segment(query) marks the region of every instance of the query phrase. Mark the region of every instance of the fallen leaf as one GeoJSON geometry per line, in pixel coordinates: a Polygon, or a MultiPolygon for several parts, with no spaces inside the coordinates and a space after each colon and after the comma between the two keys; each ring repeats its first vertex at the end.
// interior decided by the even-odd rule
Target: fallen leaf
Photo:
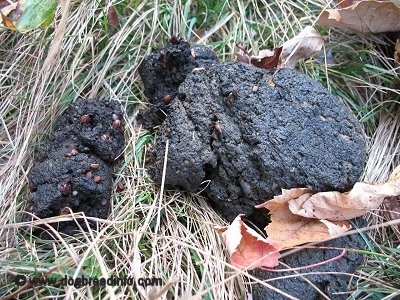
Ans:
{"type": "Polygon", "coordinates": [[[322,48],[324,41],[319,32],[312,27],[311,26],[307,26],[297,35],[282,45],[282,50],[281,59],[284,67],[293,68],[299,60],[308,58],[315,53],[319,52],[322,48]]]}
{"type": "MultiPolygon", "coordinates": [[[[400,67],[400,39],[397,39],[396,41],[394,55],[394,59],[395,65],[396,67],[400,67]]],[[[399,72],[398,70],[397,72],[399,72]]]]}
{"type": "Polygon", "coordinates": [[[349,6],[353,4],[356,1],[350,0],[336,0],[335,2],[337,3],[339,7],[344,8],[349,6]]]}
{"type": "Polygon", "coordinates": [[[332,221],[324,220],[320,220],[327,228],[330,236],[334,236],[339,235],[351,229],[351,225],[347,222],[341,224],[330,222],[332,221]]]}
{"type": "Polygon", "coordinates": [[[11,12],[17,8],[17,4],[7,0],[0,0],[0,23],[3,23],[4,26],[9,27],[8,25],[13,26],[15,26],[9,20],[8,16],[11,12]]]}
{"type": "Polygon", "coordinates": [[[13,22],[6,16],[2,14],[1,13],[1,18],[0,18],[4,26],[10,29],[15,30],[16,30],[16,27],[15,27],[13,22]]]}
{"type": "Polygon", "coordinates": [[[282,47],[278,47],[273,50],[274,51],[268,50],[264,50],[260,51],[259,55],[251,57],[250,63],[259,68],[266,69],[275,69],[279,65],[281,60],[280,58],[282,50],[282,47]]]}
{"type": "Polygon", "coordinates": [[[365,33],[394,32],[400,31],[400,6],[398,2],[386,1],[367,0],[365,1],[360,1],[356,2],[350,6],[340,9],[327,9],[320,14],[315,24],[344,29],[349,29],[351,30],[365,33]]]}
{"type": "Polygon", "coordinates": [[[273,198],[273,199],[255,207],[260,208],[265,208],[269,210],[271,222],[266,226],[265,230],[268,236],[267,241],[271,243],[274,243],[279,250],[292,247],[306,243],[326,240],[339,231],[338,227],[343,229],[346,228],[350,228],[349,222],[334,222],[326,223],[320,221],[320,220],[308,218],[294,214],[290,211],[288,203],[292,198],[307,198],[313,190],[306,188],[297,188],[299,189],[283,190],[282,194],[273,198]],[[334,227],[336,231],[332,229],[334,227]]]}
{"type": "Polygon", "coordinates": [[[273,50],[265,49],[261,50],[258,55],[252,55],[244,46],[238,45],[236,46],[243,51],[243,54],[237,53],[237,61],[245,63],[249,63],[259,68],[266,69],[272,69],[286,67],[293,68],[299,60],[308,58],[315,53],[321,51],[324,41],[320,34],[312,26],[307,26],[297,35],[290,40],[284,43],[281,47],[277,47],[273,50]]]}
{"type": "Polygon", "coordinates": [[[120,22],[116,11],[114,7],[112,6],[110,6],[107,13],[107,16],[109,23],[111,26],[110,30],[112,34],[115,33],[115,32],[120,25],[120,22]]]}
{"type": "Polygon", "coordinates": [[[241,45],[237,45],[238,48],[242,50],[244,55],[237,53],[237,61],[245,63],[251,64],[259,68],[266,69],[274,69],[281,65],[281,60],[280,58],[282,50],[282,47],[278,47],[273,50],[264,49],[260,51],[258,55],[254,56],[248,51],[246,47],[241,45]]]}
{"type": "Polygon", "coordinates": [[[8,28],[17,30],[21,32],[25,32],[41,27],[43,28],[49,25],[53,19],[57,5],[57,0],[19,0],[16,9],[12,10],[6,18],[3,14],[3,24],[8,28]]]}
{"type": "Polygon", "coordinates": [[[239,215],[232,223],[229,227],[223,227],[215,228],[220,234],[226,246],[231,259],[232,265],[242,269],[252,269],[260,267],[266,267],[271,268],[277,266],[279,263],[280,254],[274,244],[269,242],[255,231],[246,225],[241,219],[241,215],[239,215]]]}
{"type": "Polygon", "coordinates": [[[309,189],[305,194],[304,189],[296,188],[288,191],[284,190],[285,195],[293,195],[292,199],[288,201],[290,210],[295,214],[309,218],[324,219],[334,221],[349,220],[353,218],[358,217],[373,209],[378,208],[382,203],[386,197],[392,197],[400,195],[400,165],[391,174],[386,183],[376,184],[370,184],[363,182],[357,182],[349,192],[342,193],[337,191],[321,192],[317,193],[309,189]]]}
{"type": "Polygon", "coordinates": [[[336,191],[326,192],[322,192],[311,195],[307,198],[298,198],[289,201],[289,207],[293,213],[309,218],[325,219],[333,221],[348,220],[360,216],[373,209],[378,208],[386,197],[392,196],[396,196],[400,194],[400,181],[392,181],[381,185],[376,185],[360,182],[356,183],[350,192],[342,193],[336,191]]]}
{"type": "Polygon", "coordinates": [[[275,55],[275,51],[274,50],[264,49],[265,50],[260,50],[259,54],[255,56],[251,56],[251,58],[255,59],[260,60],[267,57],[271,57],[275,55]]]}

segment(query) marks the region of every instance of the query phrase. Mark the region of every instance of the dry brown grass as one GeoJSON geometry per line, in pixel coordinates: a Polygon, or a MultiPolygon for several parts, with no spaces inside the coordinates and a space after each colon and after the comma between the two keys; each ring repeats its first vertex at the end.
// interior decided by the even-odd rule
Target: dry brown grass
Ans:
{"type": "MultiPolygon", "coordinates": [[[[223,2],[222,9],[211,0],[206,14],[200,11],[202,0],[197,9],[182,0],[142,1],[72,1],[68,10],[68,1],[63,1],[57,17],[56,27],[23,35],[8,31],[0,31],[0,64],[1,117],[0,188],[0,266],[5,271],[1,280],[0,296],[15,292],[16,287],[6,279],[12,274],[25,274],[33,276],[48,272],[59,276],[70,275],[105,276],[160,277],[174,299],[244,299],[244,272],[236,269],[230,265],[220,240],[212,226],[225,224],[200,196],[167,190],[162,193],[147,176],[144,157],[154,138],[135,123],[137,104],[145,102],[136,70],[141,60],[154,46],[164,44],[170,34],[183,32],[187,38],[196,38],[192,18],[203,19],[204,34],[197,42],[209,44],[223,60],[234,59],[234,44],[246,42],[256,51],[264,45],[275,46],[298,33],[302,27],[313,23],[319,11],[326,6],[325,1],[310,1],[307,5],[292,1],[275,1],[223,2]],[[59,221],[61,217],[35,221],[27,224],[21,222],[21,213],[28,198],[27,175],[34,161],[34,147],[46,139],[56,119],[69,104],[80,98],[114,99],[121,102],[125,112],[127,146],[121,156],[121,162],[115,173],[115,182],[122,181],[126,188],[122,193],[114,189],[112,211],[108,220],[99,220],[100,226],[72,237],[63,236],[49,226],[47,230],[57,237],[54,241],[45,241],[31,235],[30,231],[34,226],[59,221]],[[121,18],[121,28],[113,35],[108,34],[106,12],[110,5],[116,6],[121,18]],[[67,21],[64,29],[62,19],[67,21]]],[[[323,83],[336,94],[345,98],[360,120],[369,120],[363,124],[370,139],[369,156],[364,176],[367,181],[384,180],[395,165],[399,163],[398,121],[396,108],[399,91],[385,85],[386,73],[371,69],[370,79],[359,74],[349,74],[334,68],[327,68],[310,61],[301,64],[300,68],[323,83]]],[[[34,299],[46,296],[73,299],[152,299],[160,289],[119,287],[108,287],[104,289],[77,288],[71,286],[66,288],[26,288],[21,298],[34,299]]],[[[326,30],[327,47],[343,49],[355,55],[360,54],[364,46],[370,47],[370,40],[354,40],[354,36],[335,30],[326,30]]],[[[389,72],[391,76],[397,76],[390,59],[372,51],[363,55],[389,72]]],[[[382,222],[379,211],[369,220],[373,224],[382,222]]],[[[62,216],[63,219],[86,218],[78,213],[62,216]]],[[[385,235],[385,228],[375,232],[377,240],[385,235]]],[[[349,58],[339,53],[336,58],[345,64],[349,58]]],[[[367,280],[373,280],[368,272],[360,275],[367,280]]],[[[249,275],[246,280],[258,281],[249,275]]]]}

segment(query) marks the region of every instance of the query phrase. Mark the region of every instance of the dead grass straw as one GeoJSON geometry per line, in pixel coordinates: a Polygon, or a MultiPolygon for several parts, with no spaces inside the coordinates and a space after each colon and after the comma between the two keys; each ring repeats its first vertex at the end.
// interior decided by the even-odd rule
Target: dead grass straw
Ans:
{"type": "MultiPolygon", "coordinates": [[[[96,289],[69,286],[64,288],[27,286],[21,293],[21,299],[33,299],[46,296],[73,299],[154,299],[164,292],[176,299],[243,299],[245,295],[244,280],[255,282],[261,281],[230,265],[221,241],[211,226],[225,224],[201,196],[157,188],[147,176],[145,156],[154,138],[134,122],[138,104],[146,102],[141,89],[137,68],[142,58],[154,47],[164,44],[171,34],[181,32],[185,38],[207,44],[214,49],[222,60],[233,60],[236,44],[245,43],[254,51],[279,45],[299,32],[304,26],[313,24],[319,12],[331,2],[311,1],[307,4],[290,1],[209,2],[206,10],[203,1],[93,1],[83,1],[64,1],[57,15],[55,29],[39,30],[24,35],[8,31],[0,31],[0,90],[2,100],[0,104],[0,137],[1,141],[0,164],[0,267],[5,271],[0,279],[0,295],[8,295],[17,289],[10,279],[14,275],[40,276],[51,270],[51,276],[130,276],[134,278],[162,278],[162,286],[152,288],[114,287],[96,289]],[[27,175],[34,161],[34,147],[45,140],[57,118],[68,105],[80,98],[112,99],[120,101],[125,111],[127,147],[122,154],[120,166],[115,170],[115,184],[119,181],[125,185],[125,191],[113,190],[113,209],[108,220],[99,220],[99,228],[84,230],[72,238],[59,233],[49,224],[64,219],[88,218],[79,213],[43,220],[36,220],[28,224],[21,222],[21,214],[28,198],[27,175]],[[110,6],[116,6],[122,26],[113,34],[108,31],[107,11],[110,6]],[[56,238],[50,241],[32,235],[32,229],[41,224],[47,224],[48,232],[56,238]],[[200,32],[194,24],[202,25],[200,32]]],[[[397,76],[390,59],[372,51],[368,52],[363,48],[373,42],[342,31],[325,29],[326,47],[335,49],[339,62],[351,61],[344,53],[365,56],[371,64],[380,67],[367,70],[370,76],[365,77],[365,73],[348,73],[342,68],[321,66],[312,60],[302,63],[300,68],[324,84],[335,94],[343,98],[363,123],[370,141],[369,155],[364,178],[369,181],[384,180],[399,161],[397,107],[398,91],[384,83],[388,76],[397,76]]],[[[372,283],[389,288],[385,282],[363,271],[359,276],[372,283]]],[[[378,229],[371,238],[382,239],[385,235],[385,229],[378,229]]],[[[382,222],[379,210],[370,219],[371,224],[382,222]]]]}

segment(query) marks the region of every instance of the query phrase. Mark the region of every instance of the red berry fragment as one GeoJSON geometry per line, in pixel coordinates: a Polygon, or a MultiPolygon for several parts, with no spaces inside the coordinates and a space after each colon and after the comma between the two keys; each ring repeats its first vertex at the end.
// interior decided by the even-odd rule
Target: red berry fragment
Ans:
{"type": "Polygon", "coordinates": [[[90,164],[90,167],[93,169],[98,169],[100,165],[97,163],[92,163],[94,164],[90,164]]]}
{"type": "Polygon", "coordinates": [[[81,116],[80,119],[80,123],[83,124],[88,124],[90,121],[90,116],[87,114],[85,114],[81,116]]]}
{"type": "Polygon", "coordinates": [[[222,133],[222,127],[220,123],[215,123],[214,128],[214,130],[220,133],[222,133]]]}
{"type": "Polygon", "coordinates": [[[170,103],[171,99],[172,101],[172,96],[168,94],[169,95],[165,95],[163,98],[164,103],[166,104],[170,103]]]}
{"type": "Polygon", "coordinates": [[[72,186],[73,185],[69,182],[67,183],[60,183],[58,187],[59,191],[65,196],[67,196],[71,194],[72,186]]]}
{"type": "Polygon", "coordinates": [[[99,183],[101,180],[102,182],[102,180],[101,176],[98,175],[93,178],[94,182],[99,183]]]}

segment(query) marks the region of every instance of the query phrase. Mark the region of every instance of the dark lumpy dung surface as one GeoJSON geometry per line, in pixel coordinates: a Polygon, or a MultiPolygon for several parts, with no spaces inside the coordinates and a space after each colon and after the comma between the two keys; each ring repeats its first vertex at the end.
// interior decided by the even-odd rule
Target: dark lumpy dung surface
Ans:
{"type": "MultiPolygon", "coordinates": [[[[354,251],[347,251],[341,258],[342,252],[340,248],[357,249],[365,249],[366,245],[363,239],[360,235],[357,234],[340,238],[318,245],[322,248],[312,249],[303,249],[279,260],[291,268],[303,267],[304,268],[296,271],[276,272],[270,272],[259,269],[252,271],[252,274],[283,292],[299,299],[317,300],[321,299],[325,299],[321,294],[325,294],[329,299],[336,300],[344,300],[349,298],[349,290],[356,289],[354,281],[351,285],[352,275],[363,261],[363,255],[354,251]],[[311,267],[316,264],[320,264],[319,266],[311,267]],[[322,247],[328,247],[324,250],[322,247]],[[335,257],[340,257],[339,259],[335,259],[335,257]]],[[[286,300],[288,298],[273,290],[265,287],[259,284],[252,285],[252,296],[254,300],[274,299],[275,300],[286,300]]],[[[276,270],[281,270],[284,268],[281,264],[276,270]]]]}
{"type": "MultiPolygon", "coordinates": [[[[146,89],[145,93],[152,104],[149,110],[142,114],[140,120],[145,127],[157,129],[156,143],[150,152],[150,172],[155,181],[161,184],[166,152],[167,156],[165,184],[191,192],[203,191],[220,214],[230,221],[244,212],[250,220],[262,229],[268,221],[266,212],[253,207],[281,193],[282,188],[309,187],[317,191],[337,190],[342,191],[348,190],[360,178],[365,158],[365,141],[363,131],[357,120],[348,108],[321,85],[306,75],[292,69],[264,70],[239,62],[219,63],[208,54],[204,64],[192,64],[191,47],[187,42],[171,43],[167,48],[180,58],[173,63],[180,65],[180,77],[174,82],[175,68],[166,68],[164,49],[148,55],[139,69],[146,89]],[[165,100],[165,95],[174,95],[165,100]]],[[[342,272],[350,274],[362,263],[363,256],[355,252],[347,252],[345,256],[318,267],[301,270],[304,276],[277,278],[283,275],[293,275],[293,272],[278,273],[256,270],[253,274],[285,292],[301,299],[321,299],[321,295],[311,286],[310,282],[332,299],[345,299],[351,275],[339,274],[323,274],[314,272],[342,272]]],[[[341,251],[333,248],[364,248],[362,236],[352,235],[325,243],[326,249],[305,249],[280,259],[291,267],[300,267],[321,263],[339,255],[341,251]]],[[[285,299],[281,295],[261,285],[253,285],[252,294],[253,299],[285,299]]]]}
{"type": "Polygon", "coordinates": [[[193,45],[182,40],[175,39],[164,48],[154,52],[145,57],[139,67],[139,72],[145,85],[145,94],[152,104],[149,109],[139,116],[139,120],[145,127],[150,128],[161,124],[165,118],[169,105],[173,99],[177,97],[179,92],[178,89],[181,83],[185,80],[187,75],[195,68],[209,67],[218,63],[215,53],[209,48],[199,45],[193,45]]]}
{"type": "MultiPolygon", "coordinates": [[[[28,176],[31,193],[29,199],[28,210],[42,218],[61,215],[70,212],[65,208],[70,208],[74,212],[84,212],[86,216],[101,218],[107,218],[110,207],[110,198],[111,194],[113,165],[117,157],[122,151],[124,146],[123,125],[123,118],[120,104],[115,101],[82,100],[72,104],[59,119],[48,141],[36,149],[34,165],[28,176]]],[[[70,233],[74,227],[73,223],[65,222],[58,225],[59,230],[70,233]]]]}
{"type": "MultiPolygon", "coordinates": [[[[344,191],[350,188],[360,177],[365,159],[365,141],[363,132],[357,120],[348,108],[321,85],[306,75],[292,69],[263,70],[237,61],[224,64],[212,65],[204,69],[191,72],[179,86],[177,95],[169,105],[167,116],[159,129],[155,145],[152,151],[152,161],[151,174],[156,182],[161,183],[162,173],[167,139],[169,144],[165,183],[194,193],[208,184],[204,192],[214,203],[219,212],[231,222],[238,214],[244,213],[248,215],[254,214],[254,206],[280,193],[282,188],[310,187],[317,191],[337,190],[344,191]]],[[[261,224],[266,220],[257,219],[261,224]]]]}

